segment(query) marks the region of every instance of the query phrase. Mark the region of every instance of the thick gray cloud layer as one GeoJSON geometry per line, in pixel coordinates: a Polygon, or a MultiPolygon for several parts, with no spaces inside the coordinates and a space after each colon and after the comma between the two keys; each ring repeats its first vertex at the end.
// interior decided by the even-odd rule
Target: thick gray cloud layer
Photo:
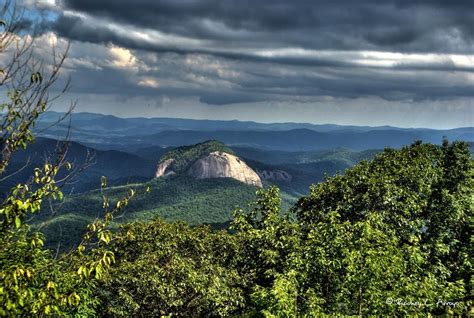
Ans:
{"type": "MultiPolygon", "coordinates": [[[[322,1],[292,0],[261,0],[257,1],[235,0],[166,1],[142,0],[131,1],[123,0],[63,0],[64,8],[77,11],[139,27],[160,30],[164,32],[238,47],[245,46],[278,46],[301,47],[310,49],[351,50],[378,50],[404,52],[452,52],[461,53],[472,52],[474,42],[474,13],[472,0],[456,1],[406,0],[402,1],[348,0],[322,1]]],[[[57,29],[63,34],[83,40],[102,41],[115,37],[104,30],[96,30],[94,38],[85,26],[77,28],[78,19],[62,16],[57,25],[57,29]]]]}
{"type": "MultiPolygon", "coordinates": [[[[474,97],[474,13],[472,0],[429,1],[413,0],[360,0],[307,1],[267,0],[252,1],[240,0],[61,0],[43,0],[36,10],[53,11],[55,17],[42,23],[43,32],[52,32],[61,38],[74,41],[69,68],[73,72],[74,94],[102,94],[120,99],[144,98],[161,107],[162,101],[187,100],[206,105],[235,105],[235,112],[243,111],[242,104],[254,105],[256,117],[262,103],[294,105],[320,105],[322,100],[346,100],[349,115],[351,105],[359,105],[359,100],[388,101],[396,110],[402,103],[443,115],[439,105],[449,101],[472,119],[472,101],[474,97]]],[[[377,112],[377,107],[370,106],[371,112],[377,112]]],[[[466,124],[453,121],[452,126],[466,124]]],[[[376,114],[367,114],[368,121],[376,114]]],[[[200,117],[190,111],[190,117],[200,117]]]]}

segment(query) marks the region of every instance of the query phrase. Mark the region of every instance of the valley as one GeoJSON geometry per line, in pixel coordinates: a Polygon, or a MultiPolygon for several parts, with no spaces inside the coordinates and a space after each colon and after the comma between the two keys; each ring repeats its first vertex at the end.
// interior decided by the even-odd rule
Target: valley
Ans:
{"type": "MultiPolygon", "coordinates": [[[[460,129],[452,131],[413,130],[384,127],[368,127],[296,124],[262,124],[247,122],[204,121],[173,119],[123,119],[98,114],[81,113],[72,115],[71,141],[67,142],[67,151],[66,160],[75,166],[74,177],[61,185],[66,197],[63,202],[51,204],[32,220],[33,226],[46,234],[48,247],[58,247],[62,250],[72,247],[91,221],[100,216],[98,208],[102,205],[103,195],[107,196],[112,202],[126,195],[131,188],[141,195],[132,201],[120,217],[114,220],[113,227],[132,221],[144,221],[161,218],[167,221],[182,221],[190,225],[208,224],[215,228],[225,228],[232,218],[232,212],[238,208],[248,209],[258,187],[278,186],[281,191],[282,199],[282,211],[288,211],[300,196],[308,194],[310,186],[338,173],[343,174],[345,170],[364,160],[371,160],[387,146],[411,142],[414,137],[423,137],[430,141],[448,134],[457,138],[469,138],[474,135],[473,129],[460,129]],[[102,176],[106,177],[108,186],[104,191],[100,191],[100,180],[102,176]],[[215,136],[224,139],[191,144],[215,136]],[[89,138],[83,131],[88,131],[94,139],[89,138]]],[[[54,136],[64,133],[62,126],[53,126],[53,130],[48,130],[48,139],[41,133],[35,143],[25,151],[17,152],[9,171],[24,167],[21,171],[2,183],[2,195],[16,183],[25,182],[35,167],[41,166],[46,158],[54,158],[56,151],[66,144],[51,138],[51,131],[54,136]]],[[[47,113],[39,121],[43,125],[53,121],[58,113],[47,113]]]]}

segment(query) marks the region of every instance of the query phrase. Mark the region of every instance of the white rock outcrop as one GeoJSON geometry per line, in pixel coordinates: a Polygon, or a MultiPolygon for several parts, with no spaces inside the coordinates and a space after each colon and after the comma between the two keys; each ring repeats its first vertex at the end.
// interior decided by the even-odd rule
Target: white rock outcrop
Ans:
{"type": "Polygon", "coordinates": [[[258,174],[239,158],[233,155],[223,152],[213,152],[208,155],[195,161],[188,170],[187,174],[199,179],[224,177],[233,178],[247,184],[262,187],[262,182],[258,174]]]}
{"type": "Polygon", "coordinates": [[[159,177],[167,175],[170,171],[167,172],[168,167],[174,162],[174,159],[171,158],[159,163],[155,174],[155,177],[159,177]]]}
{"type": "Polygon", "coordinates": [[[292,181],[292,177],[288,172],[281,170],[257,170],[257,172],[261,179],[264,180],[279,181],[290,182],[292,181]]]}

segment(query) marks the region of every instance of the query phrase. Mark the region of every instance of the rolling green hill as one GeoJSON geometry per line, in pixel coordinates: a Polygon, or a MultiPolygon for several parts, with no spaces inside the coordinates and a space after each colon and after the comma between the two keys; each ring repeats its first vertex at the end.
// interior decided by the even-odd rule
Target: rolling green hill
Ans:
{"type": "MultiPolygon", "coordinates": [[[[137,195],[130,203],[123,214],[114,220],[114,226],[131,221],[145,221],[160,217],[168,221],[180,220],[192,225],[205,224],[214,224],[218,227],[230,220],[232,212],[239,207],[244,208],[255,199],[256,187],[250,186],[230,178],[204,179],[199,180],[181,175],[180,177],[164,178],[155,179],[149,182],[131,185],[111,187],[104,192],[113,204],[118,200],[125,197],[130,188],[137,190],[137,195]],[[146,187],[150,187],[150,193],[145,193],[146,187]]],[[[96,218],[101,216],[102,198],[100,189],[65,198],[63,202],[56,204],[54,215],[45,210],[33,220],[34,227],[41,230],[46,236],[48,246],[54,248],[60,243],[62,249],[66,248],[77,241],[87,224],[96,218]]],[[[283,207],[287,209],[294,202],[295,198],[287,194],[283,207]]]]}
{"type": "Polygon", "coordinates": [[[376,154],[381,152],[381,149],[372,149],[360,151],[356,151],[346,148],[338,148],[323,150],[290,152],[288,151],[276,151],[245,147],[232,147],[233,150],[241,157],[273,165],[287,165],[312,163],[316,162],[331,161],[337,164],[341,164],[345,166],[352,166],[363,160],[372,159],[376,154]]]}

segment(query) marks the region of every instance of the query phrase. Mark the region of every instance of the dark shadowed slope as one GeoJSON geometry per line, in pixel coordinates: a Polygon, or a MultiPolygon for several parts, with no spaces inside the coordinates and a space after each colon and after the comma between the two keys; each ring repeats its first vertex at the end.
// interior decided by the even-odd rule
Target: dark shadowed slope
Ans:
{"type": "MultiPolygon", "coordinates": [[[[75,176],[63,189],[67,193],[72,191],[76,193],[100,187],[100,176],[106,176],[109,180],[109,184],[121,184],[129,182],[145,181],[152,178],[155,170],[156,162],[141,157],[133,154],[117,151],[102,151],[87,147],[75,142],[70,142],[66,159],[73,164],[73,167],[77,168],[87,162],[87,158],[91,158],[90,163],[86,169],[75,176]]],[[[23,170],[2,182],[0,186],[0,191],[3,193],[19,182],[25,182],[32,172],[34,168],[43,164],[47,158],[55,158],[58,141],[50,139],[38,138],[35,143],[31,144],[26,150],[16,153],[8,170],[7,174],[13,173],[28,164],[23,170]]]]}

